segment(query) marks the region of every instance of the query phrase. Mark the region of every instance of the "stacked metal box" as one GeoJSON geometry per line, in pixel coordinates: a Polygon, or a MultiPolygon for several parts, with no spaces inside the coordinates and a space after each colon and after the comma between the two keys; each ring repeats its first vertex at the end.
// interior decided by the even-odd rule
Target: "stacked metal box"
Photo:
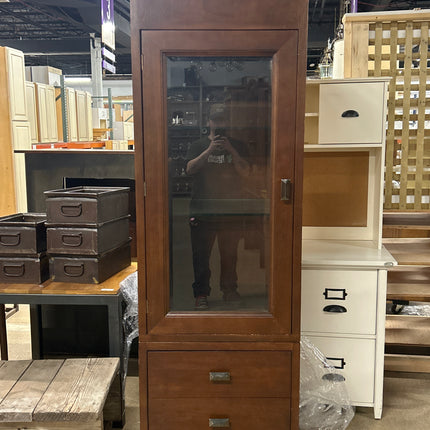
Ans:
{"type": "Polygon", "coordinates": [[[24,283],[40,284],[49,278],[49,262],[46,253],[46,229],[45,224],[46,218],[46,214],[26,213],[19,213],[0,218],[0,282],[17,284],[24,283]]]}
{"type": "Polygon", "coordinates": [[[131,264],[129,229],[129,187],[75,187],[45,192],[47,215],[47,245],[51,279],[60,282],[87,283],[99,283],[131,264]]]}

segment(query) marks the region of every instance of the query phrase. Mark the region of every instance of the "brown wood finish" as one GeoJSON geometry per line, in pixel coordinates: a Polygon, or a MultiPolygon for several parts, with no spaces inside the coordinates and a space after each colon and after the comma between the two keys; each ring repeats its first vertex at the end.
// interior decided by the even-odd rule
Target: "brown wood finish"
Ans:
{"type": "MultiPolygon", "coordinates": [[[[296,149],[296,87],[291,88],[290,83],[297,81],[297,64],[291,61],[291,52],[295,52],[298,41],[296,33],[287,31],[260,31],[257,38],[253,32],[193,32],[145,31],[142,37],[142,46],[146,56],[159,60],[144,64],[143,89],[146,96],[153,101],[144,119],[146,142],[166,142],[165,127],[166,122],[161,96],[164,92],[164,77],[161,53],[188,55],[222,50],[223,54],[273,55],[273,88],[274,100],[272,132],[275,137],[273,141],[272,172],[272,195],[276,196],[272,203],[272,236],[277,238],[272,241],[271,296],[271,314],[241,315],[215,314],[211,316],[187,315],[176,313],[167,314],[169,307],[167,294],[168,288],[159,288],[168,285],[169,238],[167,229],[168,219],[166,145],[148,144],[145,148],[145,158],[151,161],[145,165],[145,174],[147,198],[146,205],[146,239],[151,249],[146,261],[146,273],[147,285],[155,286],[146,293],[151,311],[148,315],[148,331],[153,334],[184,333],[225,333],[250,334],[291,333],[292,317],[288,310],[292,308],[291,288],[284,285],[292,285],[293,263],[292,248],[284,244],[295,244],[299,233],[293,226],[293,205],[280,202],[277,196],[281,195],[280,185],[282,177],[295,180],[294,164],[290,161],[300,157],[296,149]],[[187,46],[186,52],[182,47],[187,46]]],[[[298,312],[298,308],[293,307],[293,312],[298,312]]],[[[300,260],[295,256],[297,264],[300,260]]]]}
{"type": "Polygon", "coordinates": [[[209,428],[209,418],[229,418],[230,426],[226,427],[238,430],[260,430],[264,429],[277,430],[284,430],[290,427],[290,398],[253,398],[229,399],[215,398],[211,399],[191,398],[183,399],[149,399],[149,429],[154,430],[161,430],[172,429],[179,430],[202,429],[209,428]]]}
{"type": "Polygon", "coordinates": [[[0,358],[3,360],[8,360],[8,351],[7,336],[6,323],[5,306],[4,304],[0,304],[0,358]]]}
{"type": "Polygon", "coordinates": [[[248,397],[291,397],[291,353],[283,351],[218,351],[154,351],[148,353],[148,389],[150,398],[172,398],[235,397],[239,398],[248,397]],[[210,382],[209,372],[228,372],[231,379],[227,382],[210,382]]]}
{"type": "Polygon", "coordinates": [[[40,285],[32,284],[0,284],[0,294],[30,294],[83,295],[95,295],[99,294],[108,295],[118,295],[120,288],[120,282],[128,276],[137,270],[137,263],[132,263],[131,265],[99,284],[80,284],[61,282],[54,282],[49,280],[40,285]]]}
{"type": "Polygon", "coordinates": [[[306,153],[304,159],[303,216],[303,225],[317,227],[367,227],[369,153],[363,152],[352,152],[321,153],[306,153]],[[351,178],[347,181],[339,178],[351,178]],[[353,189],[354,193],[349,192],[353,189]]]}
{"type": "Polygon", "coordinates": [[[135,140],[135,160],[138,260],[141,271],[139,278],[139,317],[140,340],[139,345],[141,430],[208,428],[208,410],[220,416],[228,411],[235,429],[299,429],[299,374],[301,239],[302,159],[303,155],[307,2],[297,2],[290,0],[270,0],[264,3],[252,0],[222,0],[214,2],[206,0],[160,1],[134,0],[131,13],[135,140]],[[165,104],[166,94],[163,55],[210,55],[212,51],[220,55],[273,55],[272,142],[272,242],[271,254],[275,257],[271,265],[270,313],[169,312],[169,250],[167,196],[167,143],[165,104]],[[290,377],[287,387],[272,398],[250,397],[237,398],[237,404],[218,395],[204,399],[198,396],[182,399],[186,376],[169,371],[170,367],[182,369],[184,374],[203,365],[200,361],[219,353],[219,367],[227,366],[232,353],[245,357],[240,371],[245,380],[247,371],[263,372],[274,385],[279,372],[290,377]],[[293,203],[284,205],[278,200],[281,178],[291,178],[294,188],[293,203]],[[267,360],[260,370],[255,358],[266,354],[287,357],[285,368],[276,360],[267,360]],[[160,389],[159,397],[173,390],[179,397],[148,399],[160,389]],[[181,379],[171,385],[162,369],[181,379]]]}

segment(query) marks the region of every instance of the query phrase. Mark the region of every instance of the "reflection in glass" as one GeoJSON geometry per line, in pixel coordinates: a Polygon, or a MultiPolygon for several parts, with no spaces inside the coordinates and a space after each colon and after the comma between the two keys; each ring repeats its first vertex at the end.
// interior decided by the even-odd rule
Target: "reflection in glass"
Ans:
{"type": "Polygon", "coordinates": [[[268,312],[270,252],[269,229],[270,219],[271,57],[167,57],[167,107],[169,194],[170,264],[170,309],[176,311],[268,312]]]}

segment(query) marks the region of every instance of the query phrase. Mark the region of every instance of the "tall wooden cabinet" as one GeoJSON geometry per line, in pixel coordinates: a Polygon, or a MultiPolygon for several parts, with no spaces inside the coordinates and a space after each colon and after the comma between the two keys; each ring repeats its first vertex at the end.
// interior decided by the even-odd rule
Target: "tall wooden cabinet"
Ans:
{"type": "Polygon", "coordinates": [[[267,429],[275,430],[298,429],[299,389],[302,170],[307,20],[307,3],[290,0],[253,1],[163,0],[155,1],[144,0],[132,3],[132,33],[135,136],[136,198],[138,240],[139,290],[139,340],[141,428],[147,430],[204,428],[267,429]],[[222,141],[207,149],[216,130],[222,141]],[[178,177],[185,186],[183,194],[177,190],[178,177]]]}
{"type": "Polygon", "coordinates": [[[26,199],[24,154],[13,154],[14,149],[31,149],[30,127],[27,118],[27,105],[25,81],[24,54],[20,51],[6,47],[0,47],[0,126],[1,130],[0,137],[0,185],[1,189],[0,198],[0,215],[7,215],[17,211],[25,213],[27,206],[26,199]]]}

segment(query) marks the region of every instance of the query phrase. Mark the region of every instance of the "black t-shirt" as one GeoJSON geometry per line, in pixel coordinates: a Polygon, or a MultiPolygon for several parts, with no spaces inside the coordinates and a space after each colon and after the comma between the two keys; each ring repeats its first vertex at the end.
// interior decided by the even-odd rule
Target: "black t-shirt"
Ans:
{"type": "MultiPolygon", "coordinates": [[[[209,155],[202,168],[197,172],[193,176],[192,199],[228,199],[245,198],[242,184],[242,179],[235,168],[231,154],[226,151],[218,151],[209,155]]],[[[188,151],[187,156],[188,161],[193,160],[208,148],[210,144],[210,139],[206,136],[192,143],[188,151]]],[[[241,157],[246,159],[248,155],[247,148],[245,144],[237,140],[229,138],[231,144],[241,157]]]]}

